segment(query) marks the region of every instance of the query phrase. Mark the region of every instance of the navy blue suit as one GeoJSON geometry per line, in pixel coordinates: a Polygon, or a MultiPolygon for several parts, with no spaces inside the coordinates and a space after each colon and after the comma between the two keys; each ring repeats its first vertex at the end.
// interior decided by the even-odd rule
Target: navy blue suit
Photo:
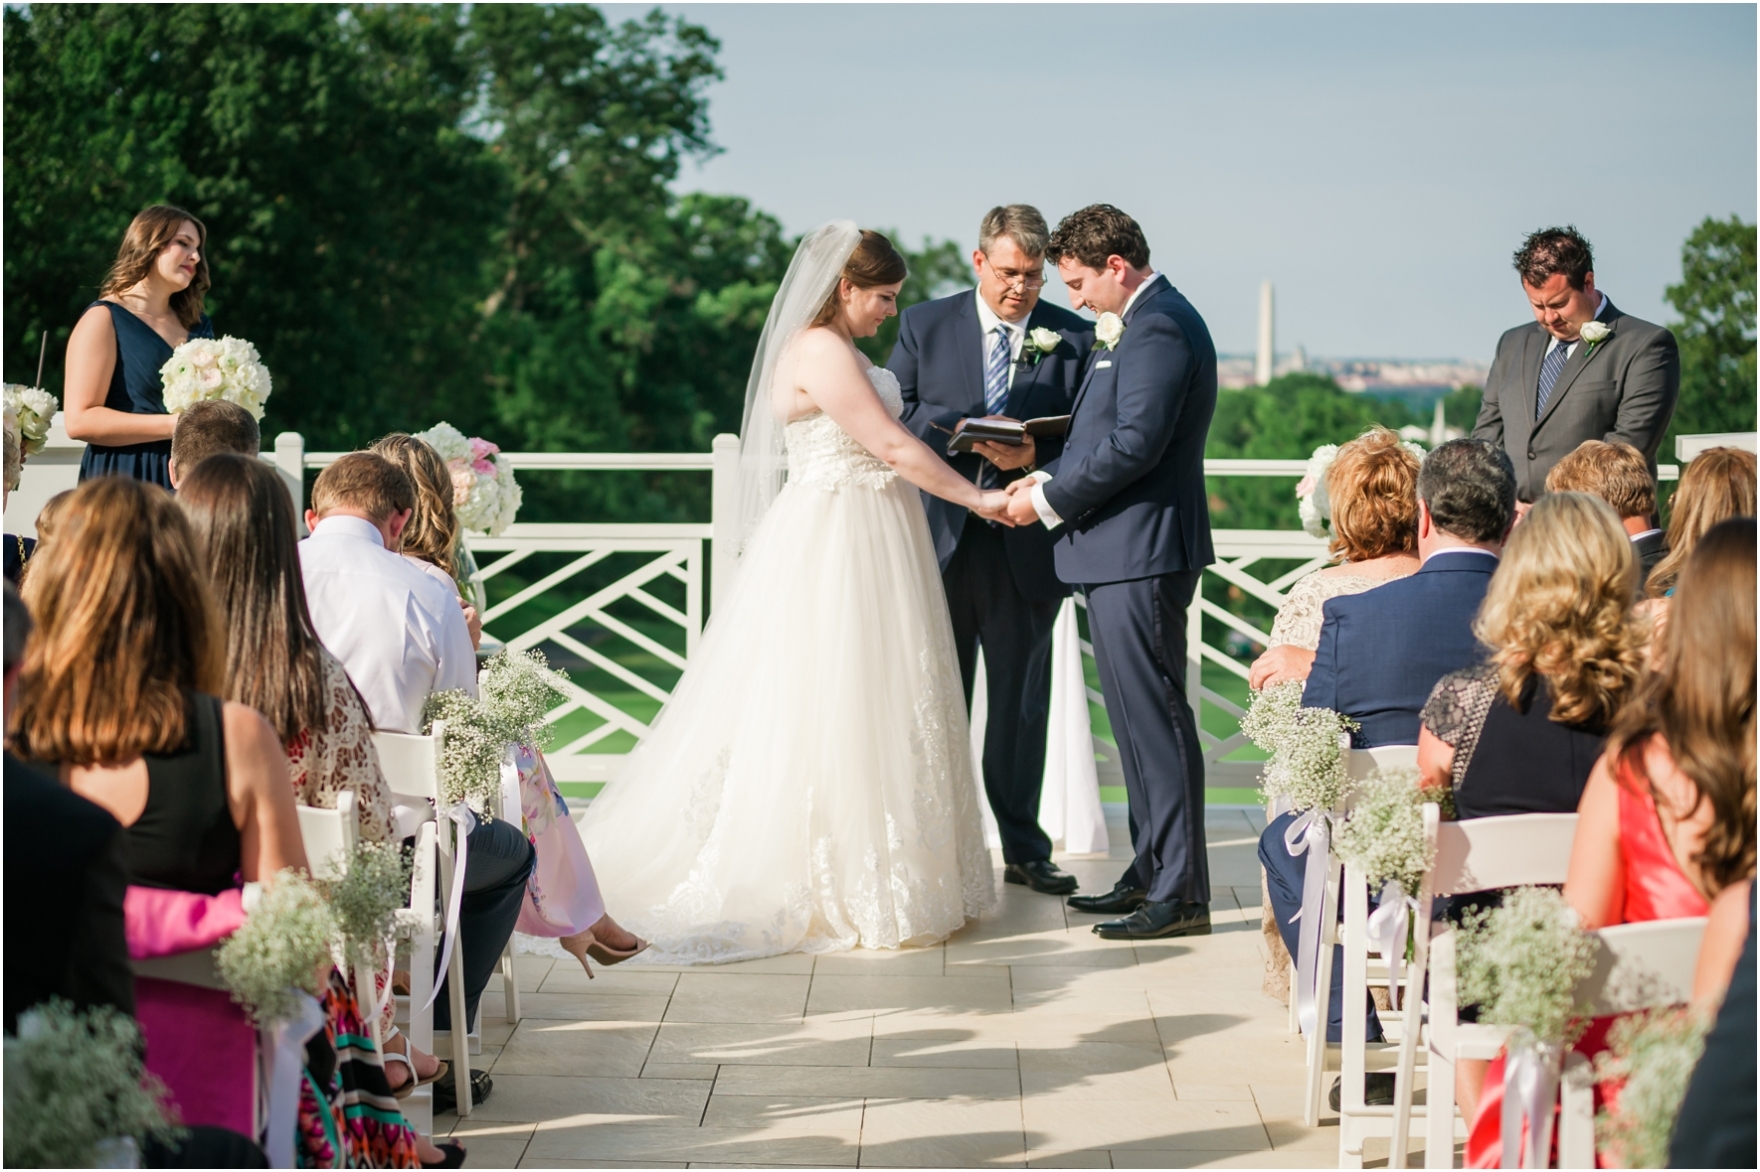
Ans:
{"type": "Polygon", "coordinates": [[[1109,718],[1125,776],[1136,856],[1124,882],[1146,890],[1151,901],[1210,902],[1203,821],[1204,768],[1194,709],[1187,699],[1186,616],[1204,567],[1214,560],[1203,474],[1203,454],[1217,393],[1216,352],[1202,316],[1159,274],[1141,289],[1123,317],[1126,328],[1115,349],[1093,352],[1061,457],[1048,464],[1043,496],[1064,523],[1057,527],[1056,568],[1062,580],[1085,587],[1089,626],[1109,718]]]}
{"type": "MultiPolygon", "coordinates": [[[[1352,741],[1359,748],[1417,744],[1421,711],[1441,676],[1477,663],[1485,652],[1470,629],[1499,561],[1483,552],[1445,551],[1431,556],[1416,573],[1361,593],[1326,600],[1319,645],[1303,694],[1303,706],[1331,708],[1360,722],[1352,741]]],[[[1300,926],[1292,921],[1300,909],[1305,858],[1290,857],[1283,839],[1294,813],[1272,819],[1260,838],[1259,855],[1267,875],[1267,891],[1290,955],[1296,956],[1300,926]]],[[[1334,951],[1328,1041],[1339,1042],[1342,1022],[1343,953],[1334,951]]],[[[1368,1010],[1368,1038],[1376,1041],[1382,1034],[1372,1001],[1368,1010]]]]}
{"type": "MultiPolygon", "coordinates": [[[[984,785],[999,828],[1006,863],[1021,863],[1050,858],[1052,844],[1037,822],[1046,748],[1050,683],[1050,639],[1058,608],[1070,589],[1057,576],[1053,562],[1053,536],[1041,526],[1004,528],[971,517],[967,509],[924,493],[925,508],[942,572],[968,706],[971,702],[978,647],[984,648],[988,715],[983,758],[984,785]]],[[[950,432],[962,418],[986,416],[983,363],[986,350],[974,290],[906,308],[887,367],[898,377],[904,401],[903,423],[937,452],[945,453],[950,432]]],[[[1055,330],[1063,340],[1054,352],[1033,361],[1026,346],[1014,369],[1004,413],[1019,420],[1069,413],[1093,335],[1093,324],[1068,311],[1040,302],[1024,325],[1055,330]]],[[[989,462],[972,452],[945,458],[964,477],[975,482],[989,462]]],[[[1037,461],[1042,464],[1062,451],[1062,438],[1037,439],[1037,461]]],[[[1017,470],[997,473],[997,485],[1025,474],[1017,470]]]]}

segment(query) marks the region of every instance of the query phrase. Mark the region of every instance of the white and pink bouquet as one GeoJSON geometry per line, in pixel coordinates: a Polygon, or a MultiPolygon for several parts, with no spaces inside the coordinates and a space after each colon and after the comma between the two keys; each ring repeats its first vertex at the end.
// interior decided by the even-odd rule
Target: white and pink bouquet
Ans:
{"type": "Polygon", "coordinates": [[[496,445],[479,437],[468,437],[448,423],[442,422],[415,436],[435,448],[447,465],[453,484],[455,512],[465,528],[497,537],[512,524],[522,500],[522,494],[511,468],[496,445]]]}
{"type": "Polygon", "coordinates": [[[160,370],[163,387],[163,400],[167,411],[175,415],[202,400],[223,400],[242,406],[260,421],[272,389],[271,377],[254,345],[243,339],[228,336],[218,339],[192,338],[176,348],[160,370]]]}

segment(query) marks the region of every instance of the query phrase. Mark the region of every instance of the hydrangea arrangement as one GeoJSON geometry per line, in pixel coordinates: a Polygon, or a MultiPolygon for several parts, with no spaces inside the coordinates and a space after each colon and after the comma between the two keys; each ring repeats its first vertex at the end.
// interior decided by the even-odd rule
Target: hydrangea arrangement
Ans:
{"type": "Polygon", "coordinates": [[[299,871],[286,868],[264,885],[253,905],[247,892],[247,917],[244,924],[223,942],[215,959],[222,979],[253,1022],[261,1026],[292,1016],[298,1010],[298,992],[320,994],[332,962],[332,943],[338,928],[328,902],[312,881],[299,871]]]}
{"type": "Polygon", "coordinates": [[[345,959],[352,965],[372,965],[382,963],[384,942],[393,930],[395,915],[410,894],[411,863],[395,843],[358,843],[346,861],[346,871],[334,879],[317,881],[317,887],[328,903],[345,959]]]}
{"type": "Polygon", "coordinates": [[[1423,833],[1423,805],[1437,796],[1421,787],[1420,773],[1412,767],[1384,767],[1353,787],[1353,806],[1349,818],[1339,827],[1333,844],[1334,852],[1377,892],[1388,882],[1397,883],[1407,896],[1416,896],[1423,877],[1435,860],[1423,833]]]}
{"type": "Polygon", "coordinates": [[[1591,972],[1596,950],[1594,939],[1581,928],[1576,912],[1565,902],[1562,893],[1551,887],[1518,887],[1505,892],[1502,906],[1468,913],[1462,922],[1458,964],[1460,1003],[1479,1005],[1479,1021],[1518,1027],[1543,1043],[1569,1043],[1584,1014],[1575,999],[1575,988],[1591,972]]]}
{"type": "Polygon", "coordinates": [[[59,409],[59,403],[55,397],[41,388],[19,384],[4,384],[4,410],[7,430],[16,430],[22,456],[26,458],[42,451],[46,444],[53,416],[59,409]]]}
{"type": "Polygon", "coordinates": [[[1610,1049],[1596,1056],[1596,1081],[1625,1080],[1613,1108],[1599,1111],[1596,1120],[1596,1146],[1612,1155],[1619,1166],[1630,1168],[1659,1168],[1668,1166],[1668,1149],[1691,1076],[1702,1054],[1710,1022],[1706,1015],[1683,1006],[1624,1017],[1615,1024],[1609,1034],[1610,1049]]]}
{"type": "Polygon", "coordinates": [[[542,652],[534,649],[523,653],[506,649],[489,659],[479,674],[480,693],[497,726],[511,735],[511,742],[539,749],[547,745],[553,733],[545,718],[552,706],[555,679],[567,680],[565,673],[550,669],[542,652]]]}
{"type": "Polygon", "coordinates": [[[272,389],[272,379],[254,345],[243,339],[228,336],[218,339],[191,338],[176,348],[160,370],[163,387],[163,400],[167,411],[175,414],[202,400],[223,400],[242,406],[260,421],[272,389]]]}
{"type": "Polygon", "coordinates": [[[415,436],[434,448],[446,463],[452,479],[455,511],[464,528],[498,537],[512,524],[522,501],[522,492],[498,446],[479,437],[468,437],[445,421],[415,436]]]}
{"type": "Polygon", "coordinates": [[[58,1167],[137,1166],[117,1159],[137,1154],[145,1139],[175,1142],[180,1130],[164,1084],[143,1069],[141,1032],[132,1017],[111,1007],[99,1006],[80,1012],[58,997],[18,1015],[16,1036],[4,1039],[4,1161],[7,1167],[58,1167]]]}
{"type": "Polygon", "coordinates": [[[1288,681],[1257,692],[1239,728],[1254,744],[1271,755],[1261,775],[1261,793],[1266,800],[1287,799],[1294,810],[1313,809],[1330,810],[1345,793],[1346,777],[1340,737],[1358,727],[1355,722],[1329,709],[1301,707],[1302,681],[1288,681]]]}

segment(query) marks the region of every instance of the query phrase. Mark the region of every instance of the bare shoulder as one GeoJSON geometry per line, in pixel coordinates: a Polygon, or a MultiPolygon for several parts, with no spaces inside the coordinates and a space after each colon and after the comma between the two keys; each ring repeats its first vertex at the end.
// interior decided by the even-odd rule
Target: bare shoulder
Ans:
{"type": "Polygon", "coordinates": [[[110,310],[101,303],[89,306],[82,314],[74,328],[73,335],[84,338],[101,338],[114,335],[115,329],[110,310]]]}
{"type": "Polygon", "coordinates": [[[250,706],[234,701],[226,701],[223,708],[223,721],[224,733],[229,750],[234,746],[255,750],[267,748],[280,752],[282,747],[274,730],[263,715],[250,706]]]}
{"type": "Polygon", "coordinates": [[[835,331],[827,327],[814,327],[803,331],[790,348],[797,362],[817,364],[829,363],[854,364],[855,356],[847,342],[835,331]]]}

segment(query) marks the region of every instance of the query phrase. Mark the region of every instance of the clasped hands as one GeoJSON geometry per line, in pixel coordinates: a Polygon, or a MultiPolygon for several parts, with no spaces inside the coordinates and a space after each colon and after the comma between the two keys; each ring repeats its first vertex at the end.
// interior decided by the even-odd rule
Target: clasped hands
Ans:
{"type": "Polygon", "coordinates": [[[1036,479],[1028,475],[1011,482],[1002,489],[980,492],[980,503],[975,511],[985,519],[1010,527],[1035,523],[1040,519],[1034,507],[1030,490],[1036,479]]]}

